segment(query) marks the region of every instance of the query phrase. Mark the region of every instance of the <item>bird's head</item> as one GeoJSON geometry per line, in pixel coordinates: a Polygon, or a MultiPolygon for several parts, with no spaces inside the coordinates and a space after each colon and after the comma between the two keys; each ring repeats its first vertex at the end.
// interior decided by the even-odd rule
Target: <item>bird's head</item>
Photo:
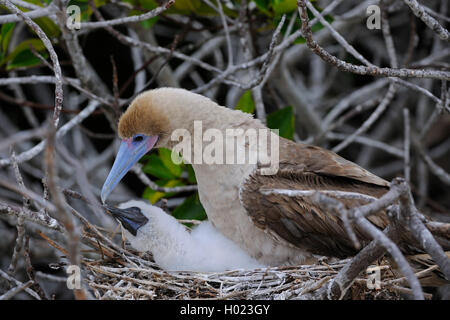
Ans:
{"type": "Polygon", "coordinates": [[[118,134],[122,141],[119,150],[112,168],[103,186],[101,193],[102,202],[105,203],[108,196],[123,177],[137,161],[153,148],[165,147],[170,149],[175,142],[171,142],[171,135],[174,130],[179,129],[183,129],[190,130],[193,124],[194,119],[200,118],[206,114],[211,116],[211,112],[203,112],[207,109],[218,107],[214,102],[207,98],[183,89],[173,88],[162,88],[147,91],[141,94],[134,99],[126,111],[120,118],[118,126],[118,134]]]}
{"type": "Polygon", "coordinates": [[[152,251],[153,248],[160,245],[158,230],[161,230],[161,226],[168,226],[171,219],[175,219],[159,208],[143,201],[130,200],[116,207],[105,205],[105,209],[116,219],[120,222],[124,229],[125,235],[127,240],[133,248],[141,252],[152,251]]]}
{"type": "Polygon", "coordinates": [[[136,97],[127,110],[120,118],[118,126],[118,134],[122,141],[112,168],[102,188],[101,195],[102,202],[105,203],[108,196],[123,177],[131,168],[135,163],[154,147],[161,143],[160,138],[164,136],[166,120],[165,115],[159,112],[153,107],[151,94],[147,92],[136,97]]]}

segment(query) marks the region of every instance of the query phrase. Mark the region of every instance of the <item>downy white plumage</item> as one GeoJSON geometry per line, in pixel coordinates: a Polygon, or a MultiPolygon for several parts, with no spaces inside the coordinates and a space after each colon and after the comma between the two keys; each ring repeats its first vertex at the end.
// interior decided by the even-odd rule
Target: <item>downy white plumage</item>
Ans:
{"type": "Polygon", "coordinates": [[[244,251],[214,228],[209,221],[205,221],[197,226],[190,232],[172,216],[166,213],[160,208],[141,201],[133,200],[120,204],[119,208],[124,209],[136,206],[149,221],[139,228],[135,236],[125,229],[126,237],[132,247],[141,252],[151,252],[157,264],[165,270],[176,271],[218,272],[237,269],[256,269],[264,266],[252,258],[244,251]]]}

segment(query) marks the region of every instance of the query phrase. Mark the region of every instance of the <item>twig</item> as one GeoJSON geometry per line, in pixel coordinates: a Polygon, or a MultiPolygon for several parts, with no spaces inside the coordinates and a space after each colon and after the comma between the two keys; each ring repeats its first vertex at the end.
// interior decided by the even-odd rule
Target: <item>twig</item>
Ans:
{"type": "Polygon", "coordinates": [[[12,298],[18,294],[19,293],[27,289],[34,284],[33,280],[29,280],[29,281],[20,285],[18,285],[10,290],[4,294],[0,296],[0,300],[8,300],[12,298]]]}
{"type": "Polygon", "coordinates": [[[170,192],[183,192],[194,191],[198,190],[197,185],[192,185],[175,187],[169,188],[171,187],[161,187],[156,184],[147,177],[142,170],[142,166],[141,164],[137,164],[132,167],[131,171],[136,174],[141,181],[143,183],[147,186],[156,191],[169,193],[170,192]]]}
{"type": "MultiPolygon", "coordinates": [[[[0,268],[0,276],[7,280],[8,281],[13,283],[17,286],[21,286],[25,285],[21,282],[10,276],[2,270],[0,268]]],[[[24,288],[24,291],[28,293],[29,295],[38,300],[41,300],[40,296],[34,291],[32,289],[28,288],[24,288]]]]}
{"type": "Polygon", "coordinates": [[[429,230],[424,225],[419,217],[419,213],[415,207],[412,196],[409,190],[400,199],[402,206],[401,214],[402,214],[407,222],[412,234],[423,247],[427,253],[431,256],[445,276],[450,281],[450,258],[448,258],[441,246],[437,242],[429,230]]]}
{"type": "Polygon", "coordinates": [[[159,15],[171,7],[175,2],[175,0],[170,0],[162,5],[150,11],[140,15],[135,15],[116,19],[94,22],[84,22],[80,23],[80,29],[91,29],[104,28],[109,26],[113,26],[122,24],[139,22],[153,18],[159,15]]]}
{"type": "Polygon", "coordinates": [[[360,200],[368,202],[371,202],[378,199],[375,197],[369,196],[362,193],[341,191],[337,190],[322,190],[318,191],[310,190],[301,190],[279,189],[260,189],[261,193],[266,195],[275,194],[286,195],[291,197],[300,196],[304,196],[311,197],[317,192],[321,193],[328,196],[333,197],[340,199],[347,199],[360,200]]]}
{"type": "Polygon", "coordinates": [[[449,31],[440,25],[438,21],[425,12],[425,9],[415,0],[403,0],[410,8],[415,15],[419,18],[432,30],[437,33],[440,39],[442,40],[449,41],[450,35],[449,31]]]}
{"type": "MultiPolygon", "coordinates": [[[[14,274],[16,267],[19,255],[24,243],[24,236],[25,232],[24,225],[24,220],[23,216],[19,216],[17,220],[17,226],[16,224],[17,231],[17,235],[16,242],[8,271],[13,274],[14,274]]],[[[17,183],[22,190],[26,189],[16,161],[15,160],[15,153],[12,151],[11,158],[13,162],[13,167],[17,183]]],[[[27,196],[23,196],[23,210],[25,211],[29,210],[30,200],[27,196]]]]}
{"type": "Polygon", "coordinates": [[[27,236],[25,241],[24,248],[24,257],[26,268],[26,272],[30,280],[33,282],[32,287],[33,290],[38,293],[42,300],[48,300],[48,299],[44,291],[35,278],[35,272],[31,262],[29,244],[29,237],[27,236]]]}
{"type": "MultiPolygon", "coordinates": [[[[54,11],[54,8],[51,3],[48,7],[44,8],[35,9],[35,10],[23,13],[23,15],[27,17],[27,18],[34,19],[43,17],[47,17],[52,15],[54,11]]],[[[4,24],[8,23],[17,22],[23,20],[23,17],[15,13],[14,14],[4,15],[0,16],[0,24],[4,24]]],[[[17,3],[16,3],[17,5],[21,6],[23,6],[17,3]]]]}
{"type": "Polygon", "coordinates": [[[230,35],[228,24],[226,20],[226,16],[225,15],[222,7],[221,0],[217,0],[217,9],[209,0],[205,0],[203,1],[218,12],[224,28],[226,43],[227,41],[228,61],[228,68],[232,66],[233,64],[233,50],[230,35]]]}
{"type": "Polygon", "coordinates": [[[336,67],[340,70],[347,72],[351,72],[356,74],[374,76],[395,77],[399,77],[403,78],[407,77],[428,78],[446,80],[450,80],[450,72],[431,70],[418,70],[402,68],[397,69],[393,68],[386,68],[359,66],[346,62],[332,55],[326,51],[313,40],[311,28],[309,24],[309,20],[306,9],[305,0],[298,0],[300,15],[303,22],[302,25],[302,32],[306,40],[307,46],[316,54],[326,62],[336,67]]]}
{"type": "MultiPolygon", "coordinates": [[[[61,192],[57,186],[56,181],[57,174],[54,162],[54,148],[56,132],[56,128],[50,125],[49,133],[47,140],[45,155],[46,180],[52,199],[58,211],[58,217],[67,231],[68,237],[68,245],[69,260],[72,265],[79,266],[80,262],[78,245],[79,239],[79,233],[73,220],[68,211],[67,206],[61,192]]],[[[80,299],[84,300],[87,296],[83,289],[75,288],[73,291],[76,299],[80,299]]]]}
{"type": "Polygon", "coordinates": [[[425,152],[424,148],[420,142],[413,138],[412,142],[415,147],[424,161],[427,165],[432,173],[438,177],[441,181],[448,185],[450,185],[450,174],[448,173],[442,168],[434,162],[430,156],[425,152]]]}
{"type": "Polygon", "coordinates": [[[404,176],[407,183],[410,183],[410,174],[411,170],[410,165],[410,122],[409,111],[408,107],[403,109],[404,123],[404,172],[404,176]]]}
{"type": "Polygon", "coordinates": [[[352,143],[355,138],[359,135],[367,131],[371,126],[381,115],[393,99],[396,92],[396,87],[391,84],[388,89],[386,94],[376,109],[366,121],[353,133],[346,139],[333,148],[333,151],[337,153],[352,143]]]}

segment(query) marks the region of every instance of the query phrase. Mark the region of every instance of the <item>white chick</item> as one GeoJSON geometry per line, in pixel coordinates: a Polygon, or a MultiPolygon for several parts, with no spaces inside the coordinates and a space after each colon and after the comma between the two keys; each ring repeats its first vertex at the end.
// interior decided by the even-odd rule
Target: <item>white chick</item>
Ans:
{"type": "Polygon", "coordinates": [[[209,221],[205,221],[198,225],[190,232],[173,217],[166,213],[160,208],[141,201],[133,200],[120,204],[118,208],[126,210],[109,210],[123,225],[128,241],[133,248],[141,252],[151,251],[157,264],[164,269],[170,271],[222,272],[226,270],[241,269],[252,269],[265,267],[256,260],[250,256],[233,242],[220,233],[209,221]]]}

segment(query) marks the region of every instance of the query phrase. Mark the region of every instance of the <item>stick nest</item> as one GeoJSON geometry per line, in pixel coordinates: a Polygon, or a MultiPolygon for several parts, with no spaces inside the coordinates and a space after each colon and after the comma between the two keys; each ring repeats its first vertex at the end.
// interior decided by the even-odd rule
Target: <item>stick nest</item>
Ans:
{"type": "MultiPolygon", "coordinates": [[[[102,240],[92,236],[84,236],[95,250],[97,258],[83,258],[84,278],[96,299],[270,299],[301,299],[308,298],[307,294],[311,293],[325,285],[341,270],[350,259],[331,261],[323,258],[317,265],[304,265],[266,268],[251,270],[234,270],[223,272],[168,272],[160,269],[154,262],[150,254],[139,254],[132,250],[103,244],[102,240]]],[[[350,299],[401,299],[401,292],[408,293],[409,289],[394,285],[399,280],[385,258],[377,262],[380,271],[381,289],[370,289],[367,284],[367,274],[363,273],[356,279],[345,298],[350,299]]]]}

